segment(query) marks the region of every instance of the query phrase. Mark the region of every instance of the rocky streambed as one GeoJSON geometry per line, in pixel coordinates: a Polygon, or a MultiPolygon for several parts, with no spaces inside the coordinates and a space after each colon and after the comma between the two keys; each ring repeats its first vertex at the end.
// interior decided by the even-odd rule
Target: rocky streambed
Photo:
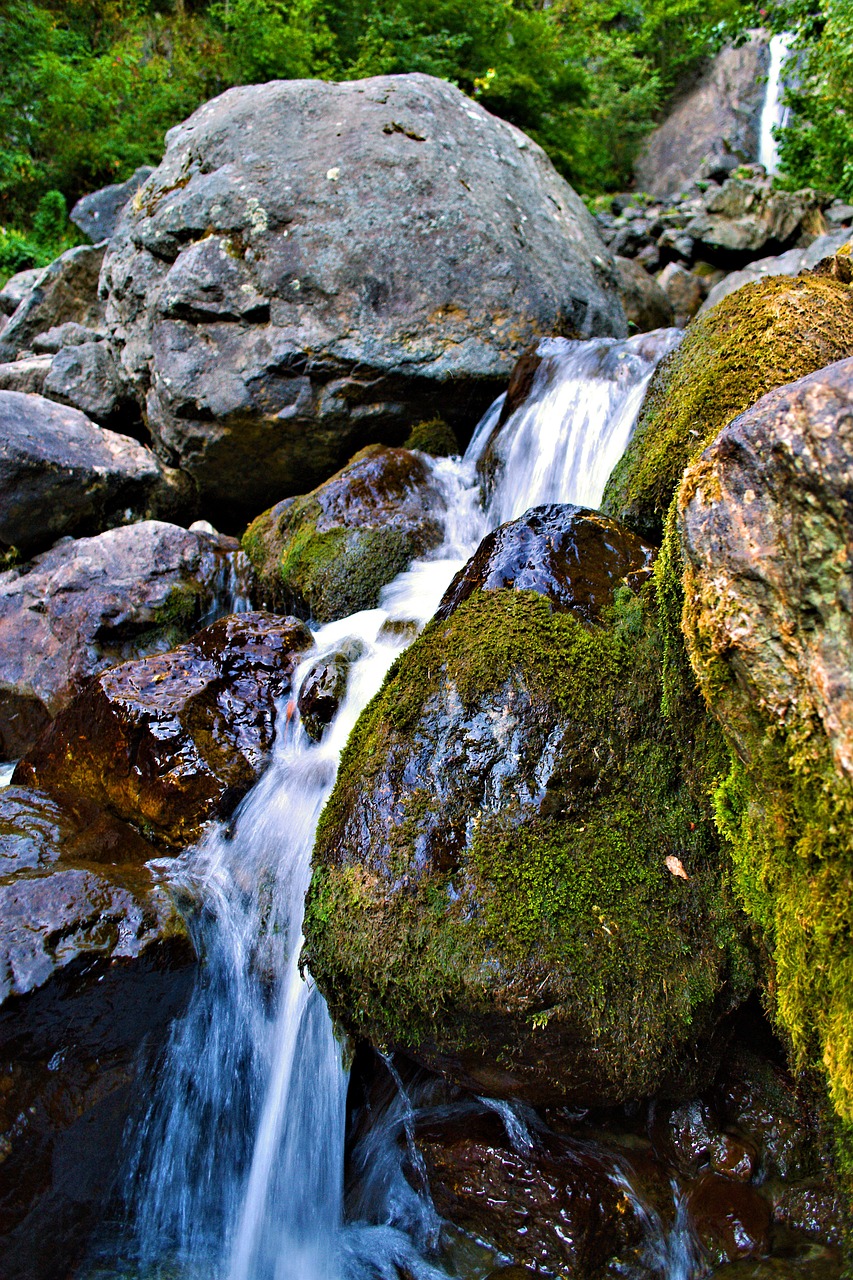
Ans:
{"type": "Polygon", "coordinates": [[[418,75],[334,85],[297,81],[229,91],[170,134],[163,164],[104,201],[105,219],[123,207],[105,245],[71,251],[40,276],[9,284],[0,389],[0,753],[16,767],[0,798],[0,1271],[11,1277],[226,1276],[233,1279],[565,1277],[840,1277],[850,1237],[850,613],[853,314],[850,255],[819,221],[836,206],[818,194],[777,195],[759,170],[708,172],[672,212],[640,200],[592,216],[532,141],[443,83],[418,75]],[[671,324],[676,272],[709,282],[700,252],[722,280],[693,319],[707,288],[671,324]],[[655,283],[649,243],[678,270],[655,283]]]}

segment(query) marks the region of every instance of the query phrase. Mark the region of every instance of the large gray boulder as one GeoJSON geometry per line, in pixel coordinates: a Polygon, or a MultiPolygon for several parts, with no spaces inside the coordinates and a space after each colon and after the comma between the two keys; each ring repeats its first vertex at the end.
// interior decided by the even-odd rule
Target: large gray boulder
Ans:
{"type": "Polygon", "coordinates": [[[821,260],[834,254],[846,243],[853,238],[850,228],[832,231],[818,237],[806,248],[796,247],[781,254],[756,259],[741,270],[730,272],[710,290],[699,312],[708,311],[725,297],[751,282],[766,276],[797,276],[801,271],[813,269],[821,260]]]}
{"type": "Polygon", "coordinates": [[[83,197],[76,202],[69,215],[71,221],[96,244],[110,238],[114,233],[123,208],[153,171],[153,166],[141,166],[123,183],[109,185],[83,197]]]}
{"type": "Polygon", "coordinates": [[[159,521],[145,521],[84,539],[63,541],[28,564],[0,573],[0,759],[14,759],[24,753],[87,677],[131,658],[166,650],[192,634],[199,626],[237,608],[251,587],[251,571],[235,540],[218,535],[192,531],[159,521]]]}
{"type": "Polygon", "coordinates": [[[118,427],[134,417],[134,407],[111,344],[101,341],[88,341],[78,344],[62,346],[54,356],[43,384],[44,393],[52,399],[80,410],[102,425],[114,425],[118,427]]]}
{"type": "Polygon", "coordinates": [[[505,382],[520,351],[543,335],[625,334],[626,324],[610,258],[585,207],[535,143],[443,81],[417,74],[337,84],[290,80],[228,90],[169,133],[164,161],[126,208],[107,252],[101,281],[124,367],[145,408],[156,446],[194,474],[212,512],[247,517],[285,495],[307,491],[368,442],[401,443],[412,423],[433,415],[467,428],[505,382]]]}
{"type": "Polygon", "coordinates": [[[0,292],[0,312],[8,316],[12,315],[23,300],[36,285],[46,268],[31,268],[17,273],[8,279],[0,292]]]}
{"type": "Polygon", "coordinates": [[[769,70],[770,53],[766,37],[759,35],[740,48],[726,47],[716,58],[695,87],[679,100],[669,116],[648,138],[635,166],[638,187],[660,198],[677,192],[698,176],[720,176],[736,168],[739,163],[758,161],[760,117],[766,90],[764,78],[769,70]]]}
{"type": "Polygon", "coordinates": [[[98,330],[103,328],[103,309],[98,297],[98,283],[104,252],[103,247],[82,246],[66,251],[43,271],[25,294],[0,336],[0,360],[14,361],[20,352],[30,349],[33,339],[40,333],[70,321],[98,330]]]}
{"type": "Polygon", "coordinates": [[[0,550],[12,547],[25,555],[48,546],[61,536],[93,533],[152,514],[174,516],[191,505],[188,481],[164,469],[152,451],[131,438],[98,427],[82,413],[38,396],[0,390],[0,550]]]}

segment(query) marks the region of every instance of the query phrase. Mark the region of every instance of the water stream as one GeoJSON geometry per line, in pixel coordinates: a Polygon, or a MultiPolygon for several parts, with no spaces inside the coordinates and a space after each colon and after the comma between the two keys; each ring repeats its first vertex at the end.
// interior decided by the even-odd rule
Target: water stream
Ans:
{"type": "Polygon", "coordinates": [[[770,59],[765,96],[760,119],[759,148],[758,159],[770,177],[779,171],[778,143],[774,131],[784,127],[788,123],[789,109],[782,101],[785,82],[783,75],[789,56],[792,36],[787,33],[773,35],[769,43],[770,59]]]}
{"type": "MultiPolygon", "coordinates": [[[[427,622],[447,585],[490,528],[546,500],[598,506],[608,474],[627,443],[636,413],[657,361],[679,341],[680,331],[666,330],[622,340],[546,341],[530,398],[494,436],[501,402],[492,407],[479,426],[464,459],[435,460],[431,465],[448,504],[444,543],[435,555],[416,563],[383,591],[380,607],[316,629],[316,643],[294,680],[321,656],[354,639],[362,655],[352,665],[345,701],[320,744],[309,741],[290,705],[279,709],[279,731],[272,764],[228,825],[215,828],[198,847],[163,867],[190,920],[204,965],[187,1013],[175,1024],[147,1106],[129,1141],[134,1153],[127,1179],[125,1238],[109,1263],[103,1252],[93,1274],[208,1280],[356,1280],[405,1274],[423,1280],[449,1275],[431,1256],[440,1224],[424,1184],[419,1190],[403,1177],[399,1153],[401,1132],[411,1148],[411,1107],[401,1083],[391,1113],[369,1133],[357,1156],[363,1164],[360,1192],[344,1211],[344,1148],[347,1065],[320,993],[299,967],[303,907],[316,822],[333,784],[339,755],[359,715],[405,643],[390,622],[427,622]],[[487,446],[498,460],[495,485],[484,510],[476,463],[487,446]]],[[[529,1142],[522,1119],[500,1103],[511,1141],[529,1142]]],[[[650,1249],[667,1250],[660,1226],[650,1227],[650,1249]]],[[[672,1280],[689,1272],[664,1258],[660,1267],[672,1280]]]]}

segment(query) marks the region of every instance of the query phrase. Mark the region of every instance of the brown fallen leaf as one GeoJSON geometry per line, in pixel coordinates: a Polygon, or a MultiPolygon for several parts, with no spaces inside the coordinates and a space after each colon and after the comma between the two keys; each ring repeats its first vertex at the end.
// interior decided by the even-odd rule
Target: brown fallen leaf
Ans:
{"type": "Polygon", "coordinates": [[[667,868],[673,875],[686,881],[690,879],[680,859],[673,855],[668,855],[665,859],[665,864],[667,868]]]}

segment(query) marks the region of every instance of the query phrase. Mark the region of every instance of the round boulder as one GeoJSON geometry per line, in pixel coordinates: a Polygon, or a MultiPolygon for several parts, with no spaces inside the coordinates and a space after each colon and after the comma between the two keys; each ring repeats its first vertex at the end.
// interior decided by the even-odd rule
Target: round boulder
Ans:
{"type": "MultiPolygon", "coordinates": [[[[591,535],[584,555],[611,566],[610,591],[597,594],[594,622],[571,601],[549,568],[524,580],[525,589],[477,587],[447,618],[436,618],[391,670],[382,690],[359,720],[343,755],[336,787],[320,820],[306,918],[307,962],[341,1025],[384,1049],[393,1046],[480,1093],[590,1106],[689,1090],[713,1070],[719,1022],[752,985],[735,915],[726,901],[718,850],[706,798],[691,786],[678,738],[661,711],[660,657],[651,596],[628,585],[624,564],[606,546],[613,531],[601,522],[597,550],[591,535]]],[[[529,514],[515,526],[530,550],[529,514]]],[[[651,551],[636,539],[640,570],[651,551]]],[[[577,520],[577,508],[566,507],[566,523],[577,520]]]]}
{"type": "Polygon", "coordinates": [[[228,90],[169,133],[164,161],[128,203],[108,250],[103,276],[108,316],[159,451],[194,474],[211,511],[245,519],[278,496],[298,492],[326,477],[360,446],[371,441],[402,442],[412,423],[435,415],[462,429],[500,392],[520,351],[543,335],[625,334],[625,321],[612,264],[586,208],[532,140],[445,82],[419,73],[352,82],[280,81],[228,90]]]}

